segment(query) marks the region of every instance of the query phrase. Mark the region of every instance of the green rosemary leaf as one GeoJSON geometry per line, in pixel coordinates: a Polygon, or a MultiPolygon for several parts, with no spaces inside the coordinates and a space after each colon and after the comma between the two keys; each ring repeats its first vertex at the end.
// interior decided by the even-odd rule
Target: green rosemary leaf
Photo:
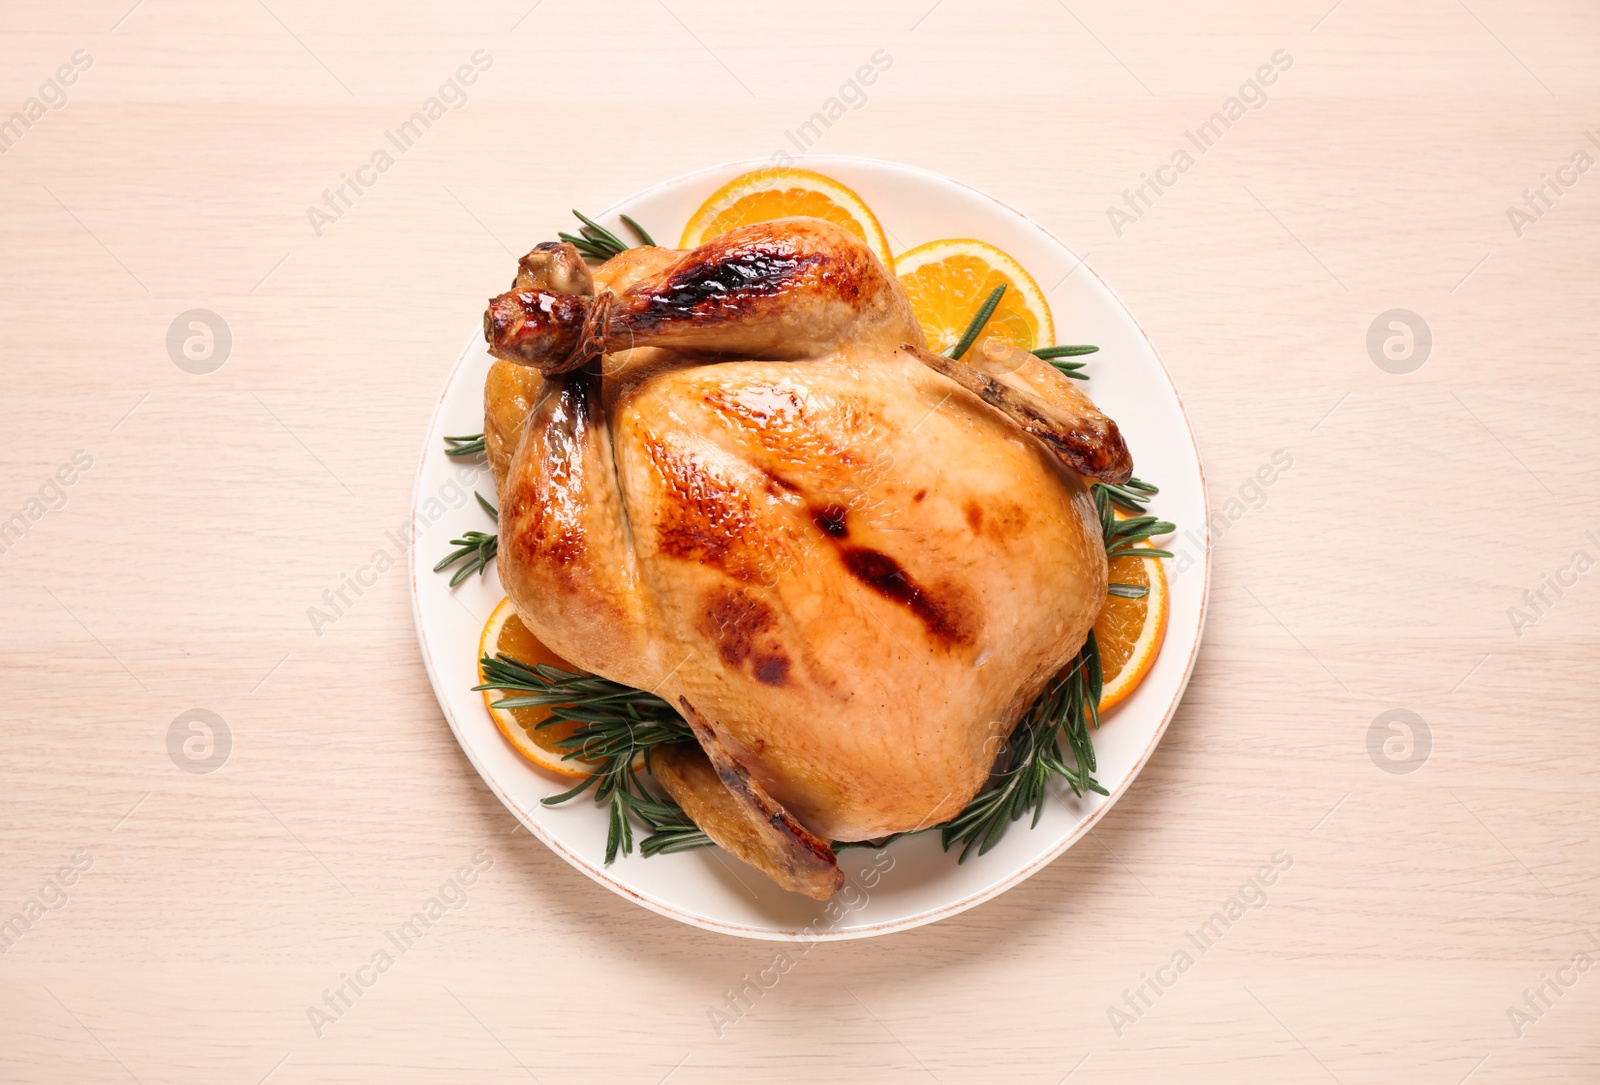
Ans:
{"type": "MultiPolygon", "coordinates": [[[[1096,730],[1099,725],[1098,708],[1103,691],[1103,681],[1102,662],[1095,633],[1092,628],[1087,634],[1085,643],[1080,652],[1085,677],[1088,716],[1096,730]]],[[[1090,749],[1090,769],[1094,767],[1093,753],[1090,749]]]]}
{"type": "Polygon", "coordinates": [[[483,454],[485,450],[485,444],[484,433],[463,436],[445,436],[443,439],[448,446],[445,454],[452,457],[465,457],[483,454]]]}
{"type": "Polygon", "coordinates": [[[433,567],[433,571],[438,572],[442,571],[451,564],[475,552],[477,548],[474,542],[464,539],[454,541],[453,545],[458,545],[458,549],[450,552],[433,567]]]}
{"type": "Polygon", "coordinates": [[[610,231],[575,209],[571,212],[583,223],[586,228],[583,232],[592,237],[597,245],[601,245],[614,249],[613,254],[622,252],[630,247],[619,239],[610,231]]]}
{"type": "Polygon", "coordinates": [[[1140,599],[1149,596],[1148,586],[1113,583],[1107,587],[1108,595],[1128,599],[1140,599]]]}
{"type": "Polygon", "coordinates": [[[979,308],[960,339],[947,353],[949,357],[959,360],[970,348],[980,331],[989,320],[1007,288],[1003,282],[995,288],[979,308]]]}
{"type": "Polygon", "coordinates": [[[1063,375],[1073,379],[1087,381],[1090,376],[1082,371],[1084,363],[1079,363],[1059,361],[1051,361],[1050,364],[1063,375]]]}
{"type": "Polygon", "coordinates": [[[609,815],[609,823],[605,859],[607,866],[614,861],[619,849],[625,854],[631,853],[632,839],[631,825],[624,805],[615,789],[610,796],[609,815]]]}
{"type": "Polygon", "coordinates": [[[492,518],[498,520],[498,511],[496,507],[475,490],[474,494],[481,508],[492,518]]]}
{"type": "Polygon", "coordinates": [[[1145,546],[1139,546],[1127,545],[1108,552],[1108,557],[1114,558],[1132,555],[1136,555],[1143,558],[1160,559],[1169,559],[1175,556],[1173,552],[1145,546]]]}
{"type": "Polygon", "coordinates": [[[599,774],[586,776],[578,785],[565,792],[541,800],[542,804],[551,806],[558,805],[578,796],[592,787],[599,779],[599,774]]]}
{"type": "Polygon", "coordinates": [[[626,214],[621,214],[620,218],[640,239],[643,245],[655,247],[657,244],[643,226],[626,214]]]}
{"type": "Polygon", "coordinates": [[[1100,348],[1094,345],[1060,345],[1056,346],[1036,348],[1031,353],[1044,360],[1050,361],[1061,358],[1085,355],[1098,352],[1100,348]]]}

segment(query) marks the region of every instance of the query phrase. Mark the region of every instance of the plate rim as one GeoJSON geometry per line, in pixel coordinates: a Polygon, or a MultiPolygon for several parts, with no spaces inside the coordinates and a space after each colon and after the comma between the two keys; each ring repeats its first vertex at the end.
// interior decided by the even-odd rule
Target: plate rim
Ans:
{"type": "MultiPolygon", "coordinates": [[[[956,186],[1015,215],[1072,256],[1101,285],[1144,340],[1177,406],[1199,475],[1204,545],[1201,557],[1202,576],[1194,642],[1170,702],[1124,781],[1054,846],[996,883],[950,903],[899,919],[844,929],[775,930],[701,916],[631,887],[575,853],[522,810],[477,759],[436,673],[422,616],[415,549],[423,477],[434,432],[451,389],[481,334],[470,333],[447,374],[426,423],[415,470],[407,526],[411,610],[421,655],[436,700],[459,747],[483,783],[532,836],[593,881],[659,915],[705,930],[753,940],[787,943],[809,943],[870,938],[924,926],[975,908],[1029,879],[1086,836],[1131,788],[1160,744],[1188,688],[1204,638],[1210,591],[1212,538],[1205,466],[1187,408],[1158,347],[1123,298],[1075,248],[1023,211],[973,185],[920,166],[863,156],[801,155],[789,161],[808,165],[835,162],[917,174],[935,182],[956,186]]],[[[597,215],[597,220],[653,193],[709,175],[774,167],[769,159],[745,159],[699,168],[657,182],[615,201],[597,215]]]]}

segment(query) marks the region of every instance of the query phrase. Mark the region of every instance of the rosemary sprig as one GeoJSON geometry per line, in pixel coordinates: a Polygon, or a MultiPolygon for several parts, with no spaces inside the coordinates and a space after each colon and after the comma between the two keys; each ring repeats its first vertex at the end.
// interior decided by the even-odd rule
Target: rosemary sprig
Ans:
{"type": "Polygon", "coordinates": [[[1056,360],[1049,363],[1061,374],[1075,380],[1088,380],[1090,375],[1082,371],[1086,363],[1080,363],[1056,360]]]}
{"type": "Polygon", "coordinates": [[[613,250],[608,246],[585,237],[571,234],[563,231],[558,233],[558,237],[564,241],[571,242],[585,259],[597,262],[603,262],[615,255],[618,250],[613,250]]]}
{"type": "Polygon", "coordinates": [[[1099,352],[1099,347],[1094,345],[1059,345],[1055,346],[1036,348],[1031,353],[1043,360],[1052,361],[1060,358],[1080,356],[1099,352]]]}
{"type": "Polygon", "coordinates": [[[1120,520],[1116,518],[1112,496],[1104,484],[1097,483],[1092,489],[1101,521],[1108,560],[1130,554],[1136,546],[1140,557],[1169,558],[1174,556],[1171,552],[1139,545],[1153,536],[1168,534],[1176,530],[1176,524],[1148,515],[1136,516],[1120,520]]]}
{"type": "Polygon", "coordinates": [[[1086,363],[1066,360],[1075,357],[1099,352],[1098,346],[1090,345],[1061,345],[1057,346],[1037,348],[1030,353],[1048,362],[1064,375],[1076,380],[1088,380],[1090,376],[1082,371],[1086,363]]]}
{"type": "Polygon", "coordinates": [[[1170,551],[1139,545],[1152,536],[1168,534],[1175,530],[1175,524],[1147,516],[1130,518],[1117,523],[1115,540],[1107,549],[1108,558],[1113,559],[1134,553],[1136,547],[1139,556],[1149,558],[1170,558],[1174,556],[1170,551]]]}
{"type": "Polygon", "coordinates": [[[950,357],[959,361],[970,348],[981,330],[992,316],[1006,289],[1006,285],[1002,283],[994,288],[980,307],[959,340],[946,354],[950,357]]]}
{"type": "Polygon", "coordinates": [[[443,439],[447,445],[446,454],[452,457],[463,457],[480,455],[485,453],[485,434],[481,432],[473,435],[457,436],[445,436],[443,439]]]}
{"type": "MultiPolygon", "coordinates": [[[[433,567],[433,571],[439,572],[458,562],[464,562],[450,579],[450,587],[456,587],[476,572],[481,576],[496,556],[498,547],[498,534],[478,531],[466,531],[461,537],[451,540],[451,545],[457,548],[449,553],[433,567]]],[[[480,505],[493,519],[498,520],[498,509],[476,491],[474,495],[480,505]]]]}
{"type": "MultiPolygon", "coordinates": [[[[582,222],[579,235],[562,232],[557,233],[560,239],[572,243],[586,259],[603,262],[632,247],[623,241],[614,233],[582,213],[574,209],[572,213],[582,222]]],[[[655,245],[648,232],[629,216],[621,215],[624,222],[647,245],[655,245]]]]}
{"type": "Polygon", "coordinates": [[[692,733],[679,714],[663,699],[597,676],[574,673],[544,664],[530,666],[502,653],[479,661],[486,681],[474,690],[505,690],[517,694],[494,702],[497,708],[550,706],[551,717],[535,726],[541,729],[571,722],[578,725],[570,735],[555,742],[564,751],[562,760],[581,760],[595,764],[595,769],[569,791],[541,800],[546,806],[567,802],[594,788],[594,802],[608,806],[609,821],[605,861],[609,865],[620,854],[632,853],[634,818],[653,832],[640,846],[645,855],[685,850],[711,843],[677,804],[647,792],[634,770],[637,757],[663,745],[693,741],[692,733]]]}
{"type": "MultiPolygon", "coordinates": [[[[1123,488],[1101,483],[1094,486],[1094,495],[1101,520],[1108,560],[1137,553],[1140,558],[1167,558],[1173,556],[1171,552],[1139,545],[1153,536],[1167,534],[1175,530],[1175,524],[1147,515],[1118,520],[1115,515],[1116,506],[1125,505],[1126,499],[1117,497],[1117,491],[1123,488]]],[[[1146,598],[1150,592],[1148,586],[1112,583],[1107,587],[1108,595],[1131,599],[1146,598]]],[[[1134,478],[1122,486],[1146,495],[1158,492],[1157,488],[1134,478]]],[[[1135,504],[1135,511],[1143,512],[1143,507],[1135,504]]]]}
{"type": "Polygon", "coordinates": [[[671,808],[677,812],[677,818],[664,818],[654,826],[654,831],[640,842],[641,856],[648,857],[715,846],[714,842],[675,803],[671,808]]]}
{"type": "Polygon", "coordinates": [[[1100,483],[1100,486],[1112,503],[1128,512],[1142,514],[1147,511],[1147,503],[1152,497],[1160,492],[1157,486],[1137,478],[1131,478],[1128,482],[1121,484],[1100,483]]]}
{"type": "Polygon", "coordinates": [[[620,214],[620,218],[639,238],[643,246],[656,247],[657,244],[643,226],[626,214],[620,214]]]}

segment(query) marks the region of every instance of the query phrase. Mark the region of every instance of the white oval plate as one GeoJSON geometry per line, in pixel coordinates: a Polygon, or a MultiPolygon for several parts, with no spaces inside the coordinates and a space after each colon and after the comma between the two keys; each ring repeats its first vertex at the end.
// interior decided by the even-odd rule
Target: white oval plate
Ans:
{"type": "MultiPolygon", "coordinates": [[[[491,357],[477,331],[455,363],[428,429],[413,496],[412,594],[421,648],[438,700],[461,746],[489,787],[538,839],[592,879],[660,914],[707,929],[750,938],[805,941],[867,937],[915,927],[971,908],[1024,880],[1080,839],[1128,788],[1165,731],[1187,683],[1200,642],[1209,576],[1208,515],[1200,460],[1181,401],[1153,345],[1119,298],[1070,248],[1028,218],[974,189],[921,169],[871,160],[816,156],[797,163],[836,178],[857,191],[880,218],[896,253],[937,238],[974,237],[993,243],[1016,257],[1047,292],[1061,342],[1098,344],[1102,350],[1089,358],[1087,392],[1120,426],[1134,455],[1137,475],[1162,487],[1151,511],[1178,524],[1170,561],[1171,611],[1164,649],[1137,691],[1107,717],[1094,737],[1099,780],[1112,794],[1078,799],[1062,786],[1035,829],[1015,822],[995,849],[959,865],[931,832],[898,840],[881,852],[850,848],[839,853],[846,887],[825,905],[786,891],[715,848],[644,859],[636,853],[603,865],[607,818],[587,797],[552,809],[539,802],[570,784],[531,766],[502,738],[473,687],[480,629],[503,593],[493,571],[450,590],[447,576],[430,569],[461,531],[495,527],[470,498],[473,487],[493,497],[487,468],[447,458],[443,436],[476,433],[483,427],[482,388],[491,357]]],[[[617,216],[627,212],[664,244],[675,244],[687,219],[708,195],[735,175],[769,164],[753,161],[718,166],[657,185],[609,209],[597,219],[630,241],[617,216]]],[[[526,247],[574,224],[527,223],[526,247]]]]}

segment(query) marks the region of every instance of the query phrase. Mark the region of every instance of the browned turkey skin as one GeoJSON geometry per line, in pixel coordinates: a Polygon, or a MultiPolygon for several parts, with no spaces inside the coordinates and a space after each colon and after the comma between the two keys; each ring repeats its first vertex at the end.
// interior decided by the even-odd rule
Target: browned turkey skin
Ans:
{"type": "Polygon", "coordinates": [[[960,363],[928,352],[902,287],[853,233],[817,219],[784,219],[737,229],[691,251],[636,248],[590,270],[569,245],[543,244],[521,260],[513,289],[491,300],[483,322],[495,363],[486,386],[486,446],[500,496],[500,578],[528,629],[577,666],[680,704],[698,745],[658,751],[652,774],[714,840],[788,889],[824,899],[841,883],[827,840],[863,840],[938,823],[958,813],[980,789],[1018,716],[1081,646],[1106,596],[1106,562],[1098,518],[1083,479],[1126,480],[1133,465],[1116,426],[1052,367],[990,339],[960,363]]]}

